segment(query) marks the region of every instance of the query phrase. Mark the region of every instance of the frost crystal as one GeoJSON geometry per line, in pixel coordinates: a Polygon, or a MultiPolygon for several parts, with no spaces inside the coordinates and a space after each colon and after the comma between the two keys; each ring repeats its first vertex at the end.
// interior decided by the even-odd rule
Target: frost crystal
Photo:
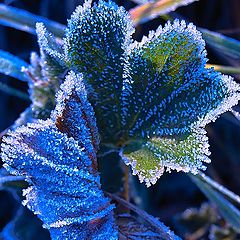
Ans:
{"type": "Polygon", "coordinates": [[[240,86],[230,78],[205,67],[207,61],[205,48],[205,44],[200,33],[193,24],[187,24],[183,21],[175,20],[172,25],[169,21],[164,28],[159,27],[156,32],[152,32],[139,43],[132,40],[133,24],[129,19],[127,12],[110,2],[100,1],[98,5],[93,5],[89,2],[76,10],[69,22],[65,42],[65,57],[70,67],[83,74],[90,101],[96,113],[98,127],[100,132],[102,144],[109,144],[121,150],[121,154],[127,164],[131,164],[134,174],[138,174],[140,179],[149,185],[155,183],[165,170],[173,170],[197,173],[198,169],[206,169],[202,162],[209,162],[208,140],[204,128],[210,121],[215,121],[219,115],[231,109],[240,99],[240,86]]]}
{"type": "Polygon", "coordinates": [[[97,130],[91,106],[87,100],[86,92],[82,84],[82,76],[70,72],[61,88],[57,98],[57,106],[50,119],[45,121],[40,120],[36,123],[31,123],[26,126],[18,128],[4,137],[2,145],[2,158],[4,162],[4,167],[12,174],[25,176],[27,180],[32,186],[25,190],[23,194],[27,197],[22,203],[40,217],[44,224],[44,227],[49,229],[52,239],[88,239],[90,235],[92,239],[100,240],[111,239],[113,240],[118,239],[118,234],[114,224],[113,210],[114,206],[110,204],[109,199],[105,197],[100,187],[101,186],[99,176],[96,167],[96,151],[98,147],[98,141],[97,130]]]}

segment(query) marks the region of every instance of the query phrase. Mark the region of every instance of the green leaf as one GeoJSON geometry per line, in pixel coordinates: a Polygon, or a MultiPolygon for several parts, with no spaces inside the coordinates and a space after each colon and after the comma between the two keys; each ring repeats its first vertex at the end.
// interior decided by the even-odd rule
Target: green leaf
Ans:
{"type": "Polygon", "coordinates": [[[141,182],[145,182],[148,187],[152,184],[155,184],[159,177],[163,174],[165,170],[169,172],[172,170],[197,173],[198,169],[203,169],[207,168],[203,165],[203,161],[209,163],[211,159],[207,158],[210,153],[208,149],[208,141],[205,130],[200,130],[194,132],[187,137],[183,139],[167,138],[152,138],[142,145],[141,149],[135,151],[125,152],[123,158],[126,164],[131,165],[133,169],[133,174],[136,175],[137,174],[141,182]]]}
{"type": "MultiPolygon", "coordinates": [[[[206,107],[212,109],[214,104],[212,100],[217,102],[221,100],[210,95],[210,84],[213,73],[203,70],[206,63],[206,53],[204,49],[205,45],[201,35],[191,23],[187,26],[185,22],[176,20],[172,25],[168,22],[162,30],[161,26],[154,34],[150,33],[149,37],[143,39],[141,43],[135,43],[129,52],[130,80],[125,82],[125,87],[123,95],[123,100],[125,104],[123,121],[126,128],[130,129],[130,134],[138,139],[144,131],[144,137],[150,136],[158,130],[162,132],[158,135],[170,135],[171,128],[182,128],[186,127],[188,121],[194,121],[201,116],[201,107],[196,111],[196,104],[202,105],[201,101],[196,101],[200,95],[205,93],[210,100],[206,107]],[[190,104],[194,104],[194,112],[189,109],[186,111],[185,107],[190,104]],[[189,116],[183,116],[184,114],[189,116]]],[[[211,83],[213,88],[219,87],[220,76],[213,76],[216,78],[215,83],[211,83]]]]}
{"type": "Polygon", "coordinates": [[[217,191],[213,189],[211,185],[205,181],[204,181],[202,177],[197,175],[196,176],[192,175],[191,176],[192,179],[200,189],[209,199],[209,200],[217,206],[222,216],[231,226],[236,232],[240,233],[240,212],[234,205],[224,198],[224,197],[221,193],[221,191],[217,191]]]}
{"type": "Polygon", "coordinates": [[[32,34],[36,34],[35,30],[35,26],[37,22],[40,22],[44,23],[48,30],[52,32],[56,37],[61,38],[62,38],[65,32],[65,26],[59,23],[52,21],[48,19],[31,13],[27,11],[8,6],[4,4],[0,4],[0,24],[6,26],[15,28],[19,30],[27,32],[32,34]]]}
{"type": "Polygon", "coordinates": [[[28,65],[26,62],[11,54],[2,50],[0,50],[0,73],[10,76],[23,81],[28,81],[29,79],[27,75],[23,72],[22,71],[22,67],[28,67],[28,65]]]}
{"type": "Polygon", "coordinates": [[[141,4],[142,2],[142,5],[136,7],[130,10],[130,13],[134,23],[137,25],[137,24],[144,23],[157,17],[168,13],[176,10],[176,8],[187,5],[193,2],[199,0],[157,0],[153,1],[143,0],[132,0],[135,2],[141,4]]]}

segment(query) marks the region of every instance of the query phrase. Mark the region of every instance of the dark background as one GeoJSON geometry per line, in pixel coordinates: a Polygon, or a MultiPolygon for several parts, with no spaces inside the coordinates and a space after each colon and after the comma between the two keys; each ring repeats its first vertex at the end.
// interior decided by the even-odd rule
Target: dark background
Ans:
{"type": "MultiPolygon", "coordinates": [[[[170,174],[166,174],[160,179],[156,185],[148,189],[144,185],[137,184],[137,191],[142,200],[140,204],[143,208],[166,223],[172,225],[172,221],[174,216],[190,207],[199,207],[202,202],[206,200],[197,188],[185,174],[179,173],[174,173],[170,174]]],[[[230,113],[226,113],[219,118],[216,122],[209,125],[207,129],[210,140],[210,146],[212,163],[208,167],[207,174],[236,193],[240,195],[240,122],[237,122],[230,113]]],[[[240,0],[201,0],[185,7],[180,8],[175,12],[199,27],[203,27],[212,30],[226,33],[230,36],[240,40],[240,0]]],[[[1,1],[2,2],[20,8],[65,24],[72,12],[78,4],[82,4],[83,1],[71,0],[25,0],[7,1],[1,1]]],[[[38,51],[37,41],[35,36],[9,28],[0,27],[0,48],[16,55],[28,61],[31,51],[38,51]]],[[[0,132],[11,125],[18,116],[30,103],[20,99],[0,92],[0,132]]],[[[141,39],[142,35],[147,34],[149,30],[156,29],[158,25],[164,22],[158,18],[138,27],[135,36],[137,40],[141,39]]],[[[214,52],[212,49],[207,49],[210,63],[229,64],[229,60],[214,52]]],[[[0,75],[1,79],[0,81],[5,82],[9,85],[27,92],[27,86],[22,82],[0,75]]],[[[11,212],[0,212],[0,229],[5,225],[11,212]]],[[[5,201],[12,198],[6,192],[0,191],[0,207],[1,209],[5,201]]],[[[117,3],[129,9],[136,5],[130,1],[124,1],[118,0],[117,3]]],[[[240,64],[235,62],[233,63],[236,65],[240,64]]],[[[11,208],[14,209],[14,203],[11,208]]],[[[239,81],[237,77],[235,81],[239,81]]]]}

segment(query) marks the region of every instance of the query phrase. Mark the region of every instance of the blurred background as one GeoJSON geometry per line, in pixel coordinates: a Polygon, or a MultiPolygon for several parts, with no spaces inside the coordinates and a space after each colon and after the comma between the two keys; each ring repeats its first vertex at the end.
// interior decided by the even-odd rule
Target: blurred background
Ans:
{"type": "MultiPolygon", "coordinates": [[[[135,202],[149,213],[159,218],[174,230],[177,234],[185,239],[209,239],[210,223],[200,226],[198,221],[208,221],[203,217],[208,218],[208,211],[215,211],[215,209],[206,205],[201,204],[208,201],[189,177],[182,173],[172,173],[170,174],[165,174],[154,186],[147,189],[143,184],[139,184],[137,179],[133,177],[131,181],[134,186],[133,191],[136,192],[135,202]],[[185,226],[182,213],[189,208],[195,208],[199,209],[202,205],[202,209],[191,212],[196,215],[194,220],[190,220],[193,223],[192,230],[185,226]],[[198,234],[198,229],[204,229],[198,234]]],[[[240,195],[240,122],[230,113],[225,113],[216,122],[209,125],[207,129],[210,142],[211,159],[212,163],[208,165],[207,174],[220,183],[239,195],[240,195]]],[[[223,33],[240,41],[240,0],[200,0],[187,6],[179,8],[175,11],[174,16],[180,16],[188,21],[192,22],[197,26],[223,33]]],[[[1,2],[16,7],[24,9],[36,14],[46,17],[64,24],[66,24],[69,17],[78,4],[82,4],[83,1],[77,0],[6,0],[1,2]]],[[[0,26],[0,48],[28,61],[31,51],[38,51],[37,39],[33,35],[10,28],[0,26]]],[[[14,96],[9,95],[1,91],[0,94],[0,132],[12,125],[19,115],[29,104],[28,100],[24,100],[14,96]]],[[[4,190],[0,190],[0,233],[19,211],[19,197],[4,190]]],[[[25,220],[19,221],[22,230],[19,239],[34,239],[26,233],[30,228],[35,230],[35,239],[48,239],[48,233],[40,229],[40,221],[32,217],[31,213],[22,209],[27,219],[35,219],[30,221],[25,220]]],[[[149,30],[155,30],[160,24],[164,24],[164,19],[158,18],[146,23],[138,26],[134,36],[136,40],[141,40],[142,36],[147,34],[149,30]]],[[[240,63],[222,56],[207,46],[209,62],[216,64],[239,66],[240,68],[240,63]]],[[[28,90],[25,83],[0,74],[1,81],[26,93],[28,90]]],[[[116,4],[124,6],[128,10],[137,5],[131,1],[125,0],[115,0],[116,4]]],[[[115,176],[106,175],[102,182],[107,190],[114,192],[114,182],[109,187],[106,183],[115,176]]],[[[230,235],[226,238],[218,238],[221,239],[240,239],[235,235],[230,235]]],[[[113,165],[117,157],[112,155],[113,165]]],[[[240,77],[235,75],[235,80],[239,82],[240,77]]]]}

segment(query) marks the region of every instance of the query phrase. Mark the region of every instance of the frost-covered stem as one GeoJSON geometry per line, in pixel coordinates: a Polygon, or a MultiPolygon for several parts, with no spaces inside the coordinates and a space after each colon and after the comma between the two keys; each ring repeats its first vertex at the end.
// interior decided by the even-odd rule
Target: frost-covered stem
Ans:
{"type": "Polygon", "coordinates": [[[129,202],[129,171],[128,166],[124,164],[123,169],[124,167],[124,188],[123,195],[125,200],[129,202]]]}
{"type": "Polygon", "coordinates": [[[140,209],[134,205],[119,197],[113,194],[107,193],[105,192],[106,195],[114,200],[118,202],[124,206],[128,208],[140,216],[147,222],[152,226],[160,233],[163,240],[178,240],[182,239],[180,238],[174,234],[171,230],[162,223],[159,221],[154,217],[150,215],[146,212],[145,211],[140,209]]]}
{"type": "Polygon", "coordinates": [[[240,206],[240,196],[232,192],[223,186],[216,182],[212,179],[200,171],[199,172],[196,176],[198,178],[199,178],[206,183],[212,187],[212,188],[221,193],[230,199],[234,202],[238,203],[240,206]]]}

